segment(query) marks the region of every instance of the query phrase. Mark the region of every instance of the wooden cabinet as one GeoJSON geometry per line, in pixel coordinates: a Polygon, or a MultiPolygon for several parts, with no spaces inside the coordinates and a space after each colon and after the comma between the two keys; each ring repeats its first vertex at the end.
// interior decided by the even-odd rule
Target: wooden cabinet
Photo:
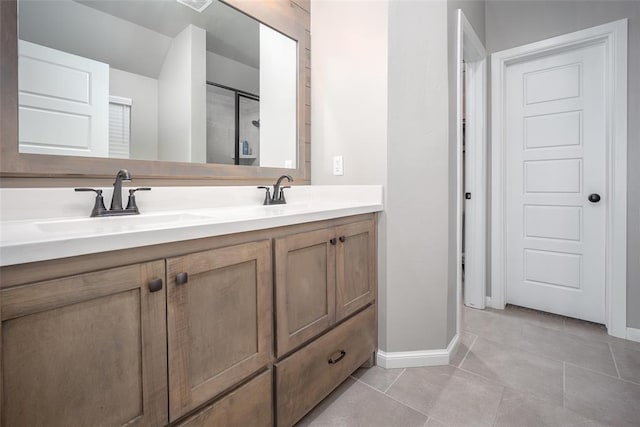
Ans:
{"type": "Polygon", "coordinates": [[[275,239],[277,353],[280,357],[325,331],[337,321],[341,320],[372,302],[375,297],[375,236],[373,219],[344,225],[286,236],[275,239]]]}
{"type": "Polygon", "coordinates": [[[267,365],[271,358],[272,322],[272,287],[271,242],[264,240],[167,259],[168,324],[169,402],[171,421],[175,420],[267,365]]]}
{"type": "Polygon", "coordinates": [[[277,352],[280,356],[326,330],[335,320],[335,245],[330,242],[335,238],[334,229],[323,229],[283,237],[275,240],[276,299],[277,315],[276,321],[277,329],[277,352]]]}
{"type": "Polygon", "coordinates": [[[164,262],[158,261],[105,270],[10,288],[0,292],[2,329],[2,425],[7,426],[70,426],[74,425],[157,426],[167,424],[166,296],[162,281],[165,275],[164,262]]]}
{"type": "Polygon", "coordinates": [[[147,426],[251,426],[292,425],[374,354],[376,345],[375,300],[376,274],[375,216],[371,214],[230,235],[0,268],[0,370],[0,426],[68,426],[72,425],[147,426]],[[132,265],[119,266],[124,258],[132,265]]]}
{"type": "Polygon", "coordinates": [[[335,232],[338,237],[336,263],[336,322],[343,319],[372,302],[375,298],[375,290],[377,285],[376,274],[376,245],[374,220],[357,222],[337,227],[335,232]]]}

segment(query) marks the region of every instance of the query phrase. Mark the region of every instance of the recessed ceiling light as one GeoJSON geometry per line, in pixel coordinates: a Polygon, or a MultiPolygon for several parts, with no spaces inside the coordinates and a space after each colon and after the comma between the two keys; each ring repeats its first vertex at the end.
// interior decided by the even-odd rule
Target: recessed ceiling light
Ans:
{"type": "Polygon", "coordinates": [[[176,0],[177,2],[186,6],[200,13],[204,11],[207,7],[211,5],[213,0],[176,0]]]}

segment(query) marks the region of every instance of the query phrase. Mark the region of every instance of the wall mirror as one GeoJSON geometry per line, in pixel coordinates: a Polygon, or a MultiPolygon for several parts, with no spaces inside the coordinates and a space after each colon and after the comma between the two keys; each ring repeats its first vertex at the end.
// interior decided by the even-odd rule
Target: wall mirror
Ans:
{"type": "Polygon", "coordinates": [[[18,0],[18,43],[19,153],[201,163],[288,168],[297,167],[297,41],[216,0],[18,0]]]}
{"type": "Polygon", "coordinates": [[[285,173],[293,176],[298,184],[310,182],[310,1],[301,0],[1,0],[0,13],[0,184],[4,186],[74,186],[109,181],[116,170],[124,168],[150,185],[218,185],[267,183],[285,173]]]}

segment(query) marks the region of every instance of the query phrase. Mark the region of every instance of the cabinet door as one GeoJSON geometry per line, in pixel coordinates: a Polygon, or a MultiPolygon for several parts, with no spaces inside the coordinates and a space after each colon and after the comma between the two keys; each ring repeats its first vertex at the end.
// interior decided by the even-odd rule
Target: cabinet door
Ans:
{"type": "Polygon", "coordinates": [[[336,242],[334,228],[291,235],[275,240],[276,298],[277,352],[279,357],[326,330],[335,320],[335,250],[336,242]]]}
{"type": "Polygon", "coordinates": [[[271,359],[272,321],[272,274],[270,241],[260,241],[192,254],[167,260],[168,304],[169,408],[171,422],[204,403],[266,365],[271,359]]]}
{"type": "Polygon", "coordinates": [[[375,299],[376,273],[376,249],[374,221],[363,221],[338,227],[336,233],[338,237],[336,261],[336,321],[343,319],[371,302],[375,299]]]}
{"type": "Polygon", "coordinates": [[[6,289],[1,292],[2,346],[2,425],[7,426],[156,426],[167,424],[166,295],[161,281],[164,277],[164,260],[96,272],[6,289]]]}

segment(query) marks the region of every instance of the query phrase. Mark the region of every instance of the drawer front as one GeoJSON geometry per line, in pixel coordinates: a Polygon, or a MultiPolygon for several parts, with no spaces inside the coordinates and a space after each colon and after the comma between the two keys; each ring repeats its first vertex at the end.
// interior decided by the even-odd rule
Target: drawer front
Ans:
{"type": "Polygon", "coordinates": [[[277,415],[277,426],[291,426],[323,399],[355,370],[367,360],[376,347],[375,306],[371,306],[362,312],[295,353],[276,365],[277,415]]]}
{"type": "Polygon", "coordinates": [[[261,374],[257,377],[187,420],[179,426],[186,427],[216,427],[239,426],[265,427],[271,426],[273,421],[272,402],[272,375],[270,370],[261,374]]]}

